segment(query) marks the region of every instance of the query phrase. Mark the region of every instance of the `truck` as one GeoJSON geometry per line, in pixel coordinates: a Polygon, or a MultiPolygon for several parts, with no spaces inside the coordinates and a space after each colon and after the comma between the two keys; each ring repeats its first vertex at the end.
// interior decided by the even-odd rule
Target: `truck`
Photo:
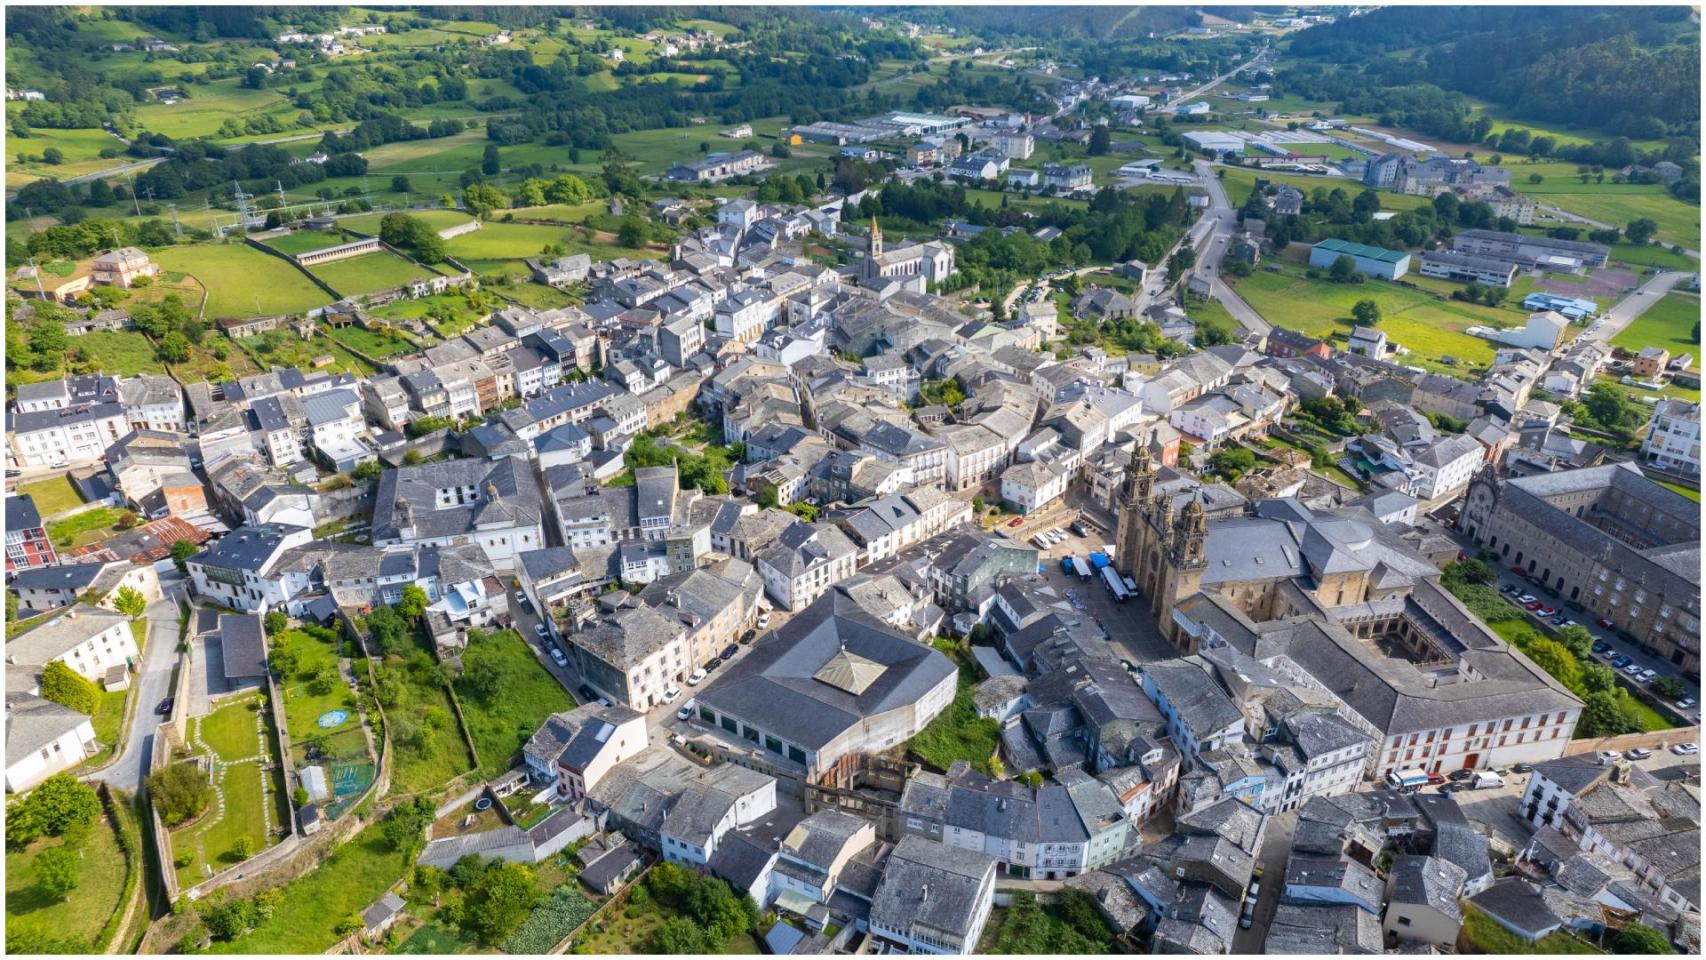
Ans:
{"type": "Polygon", "coordinates": [[[1081,558],[1074,556],[1072,560],[1073,566],[1076,573],[1080,580],[1086,581],[1090,580],[1092,576],[1090,566],[1081,558]]]}
{"type": "Polygon", "coordinates": [[[1429,778],[1427,772],[1421,769],[1409,769],[1407,770],[1395,770],[1388,773],[1385,778],[1388,785],[1403,792],[1414,792],[1427,784],[1429,778]]]}
{"type": "Polygon", "coordinates": [[[1110,565],[1110,560],[1108,554],[1101,552],[1094,552],[1090,554],[1090,563],[1098,570],[1102,569],[1110,565]]]}
{"type": "Polygon", "coordinates": [[[1112,567],[1103,567],[1100,571],[1101,576],[1115,603],[1123,603],[1129,596],[1121,579],[1112,567]]]}
{"type": "Polygon", "coordinates": [[[1074,558],[1071,554],[1060,558],[1060,564],[1061,572],[1066,575],[1075,575],[1074,558]]]}

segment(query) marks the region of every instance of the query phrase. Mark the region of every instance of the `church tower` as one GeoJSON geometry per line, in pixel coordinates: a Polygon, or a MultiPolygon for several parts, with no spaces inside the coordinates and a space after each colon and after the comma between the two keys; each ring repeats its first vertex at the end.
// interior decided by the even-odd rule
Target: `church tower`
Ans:
{"type": "Polygon", "coordinates": [[[881,231],[875,216],[873,216],[871,222],[868,256],[873,260],[881,256],[883,249],[883,240],[881,231]]]}
{"type": "Polygon", "coordinates": [[[1122,573],[1141,585],[1145,582],[1143,529],[1145,522],[1144,514],[1153,489],[1154,479],[1153,466],[1147,446],[1139,444],[1127,466],[1121,488],[1118,507],[1116,546],[1116,562],[1122,573]]]}
{"type": "Polygon", "coordinates": [[[1188,647],[1195,642],[1181,632],[1171,618],[1171,610],[1180,601],[1200,592],[1201,579],[1206,568],[1206,517],[1199,491],[1186,505],[1172,528],[1172,539],[1162,580],[1165,585],[1158,612],[1158,619],[1175,644],[1187,644],[1186,653],[1196,652],[1188,647]]]}

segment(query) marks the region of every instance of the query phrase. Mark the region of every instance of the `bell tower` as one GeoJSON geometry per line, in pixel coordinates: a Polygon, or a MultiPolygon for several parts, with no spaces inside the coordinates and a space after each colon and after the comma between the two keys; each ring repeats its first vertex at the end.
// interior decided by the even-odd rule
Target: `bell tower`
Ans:
{"type": "Polygon", "coordinates": [[[883,240],[881,231],[875,216],[873,216],[871,222],[869,245],[869,256],[873,259],[880,257],[883,251],[883,240]]]}
{"type": "Polygon", "coordinates": [[[1147,503],[1153,490],[1154,478],[1153,465],[1146,447],[1140,444],[1127,466],[1122,485],[1118,508],[1116,547],[1116,564],[1123,574],[1140,583],[1145,581],[1143,566],[1145,543],[1143,531],[1147,503]]]}

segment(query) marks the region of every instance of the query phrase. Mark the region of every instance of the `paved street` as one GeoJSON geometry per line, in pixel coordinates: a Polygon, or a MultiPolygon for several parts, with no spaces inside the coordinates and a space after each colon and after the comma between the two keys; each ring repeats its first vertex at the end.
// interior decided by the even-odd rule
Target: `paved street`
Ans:
{"type": "Polygon", "coordinates": [[[1648,309],[1656,303],[1677,284],[1684,281],[1690,274],[1683,272],[1666,272],[1651,276],[1630,295],[1606,310],[1578,339],[1587,338],[1608,342],[1648,309]]]}
{"type": "Polygon", "coordinates": [[[1212,164],[1205,160],[1196,160],[1193,166],[1210,197],[1210,207],[1193,230],[1193,238],[1201,238],[1200,229],[1212,235],[1199,255],[1198,270],[1211,279],[1211,293],[1248,332],[1265,333],[1272,327],[1222,279],[1220,266],[1237,226],[1237,214],[1212,164]]]}
{"type": "Polygon", "coordinates": [[[142,656],[139,675],[132,681],[136,702],[130,727],[120,755],[113,763],[91,777],[127,791],[137,791],[148,772],[148,763],[155,728],[160,719],[154,712],[155,708],[171,691],[173,670],[177,657],[179,610],[175,599],[182,579],[175,569],[161,576],[163,598],[147,607],[148,637],[142,656]]]}

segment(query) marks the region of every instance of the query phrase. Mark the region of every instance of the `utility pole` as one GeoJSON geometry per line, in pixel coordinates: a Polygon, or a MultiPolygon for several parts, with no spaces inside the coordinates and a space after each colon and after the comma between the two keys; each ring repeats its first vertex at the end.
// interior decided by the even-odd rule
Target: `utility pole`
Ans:
{"type": "Polygon", "coordinates": [[[177,208],[175,204],[170,204],[169,206],[174,224],[175,236],[180,239],[182,238],[182,231],[177,208]]]}
{"type": "Polygon", "coordinates": [[[46,300],[45,290],[40,277],[40,270],[36,263],[35,257],[32,255],[30,259],[31,266],[38,288],[38,293],[41,299],[46,300]]]}
{"type": "Polygon", "coordinates": [[[135,176],[133,172],[129,176],[130,187],[136,214],[139,218],[141,215],[140,206],[135,184],[135,176]]]}

